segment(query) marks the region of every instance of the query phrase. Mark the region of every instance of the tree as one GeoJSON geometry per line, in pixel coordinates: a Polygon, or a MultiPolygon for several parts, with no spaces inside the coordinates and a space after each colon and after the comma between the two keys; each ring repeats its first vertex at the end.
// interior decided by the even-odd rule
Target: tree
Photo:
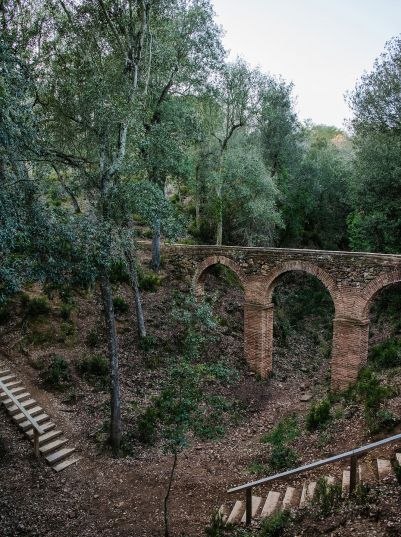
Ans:
{"type": "Polygon", "coordinates": [[[400,83],[401,69],[401,37],[396,37],[387,43],[384,53],[376,60],[372,71],[362,76],[355,89],[347,98],[354,115],[351,124],[354,136],[355,158],[355,172],[353,176],[352,189],[353,213],[349,219],[350,238],[352,248],[357,250],[399,253],[401,236],[401,215],[397,201],[401,194],[401,87],[400,83]]]}

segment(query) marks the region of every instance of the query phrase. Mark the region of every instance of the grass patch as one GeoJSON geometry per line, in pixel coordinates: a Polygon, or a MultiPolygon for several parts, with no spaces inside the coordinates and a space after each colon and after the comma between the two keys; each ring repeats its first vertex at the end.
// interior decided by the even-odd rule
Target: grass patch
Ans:
{"type": "Polygon", "coordinates": [[[312,432],[318,429],[325,427],[332,418],[331,413],[331,403],[327,398],[319,403],[312,405],[306,419],[306,426],[307,430],[312,432]]]}
{"type": "Polygon", "coordinates": [[[86,357],[76,364],[76,370],[84,379],[94,386],[104,390],[108,386],[109,378],[109,364],[107,359],[102,354],[94,354],[86,357]]]}
{"type": "Polygon", "coordinates": [[[67,361],[62,357],[58,356],[54,356],[49,364],[42,369],[41,378],[44,386],[49,389],[61,391],[65,389],[71,385],[71,373],[69,365],[67,361]]]}
{"type": "Polygon", "coordinates": [[[300,433],[300,431],[297,419],[295,415],[291,415],[282,419],[276,426],[273,430],[268,433],[264,434],[261,438],[261,443],[269,443],[277,445],[290,442],[298,437],[300,433]]]}

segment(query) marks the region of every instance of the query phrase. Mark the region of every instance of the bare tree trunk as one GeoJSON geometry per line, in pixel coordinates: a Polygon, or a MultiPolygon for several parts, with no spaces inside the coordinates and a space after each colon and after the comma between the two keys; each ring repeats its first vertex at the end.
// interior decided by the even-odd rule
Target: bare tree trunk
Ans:
{"type": "Polygon", "coordinates": [[[154,231],[152,243],[152,255],[151,266],[154,271],[158,272],[160,269],[161,256],[160,253],[160,236],[161,230],[160,219],[157,220],[154,225],[154,231]]]}
{"type": "Polygon", "coordinates": [[[114,457],[118,457],[121,439],[121,421],[120,398],[119,373],[118,356],[117,337],[113,304],[110,283],[107,274],[103,273],[101,277],[101,289],[104,313],[108,339],[109,362],[110,372],[110,408],[111,412],[110,433],[110,440],[114,457]]]}
{"type": "Polygon", "coordinates": [[[217,214],[217,218],[216,239],[216,243],[217,247],[222,245],[223,227],[223,206],[221,197],[219,197],[217,201],[218,203],[217,214]]]}
{"type": "Polygon", "coordinates": [[[165,528],[164,535],[165,537],[169,537],[169,523],[168,502],[170,493],[174,477],[176,467],[177,463],[177,459],[178,455],[176,451],[174,453],[173,465],[171,470],[169,482],[168,487],[165,498],[164,499],[164,530],[165,528]]]}
{"type": "Polygon", "coordinates": [[[128,263],[131,281],[134,298],[138,332],[139,337],[141,338],[146,336],[146,330],[143,311],[139,286],[138,281],[138,276],[136,264],[136,256],[132,252],[128,251],[125,254],[128,263]]]}

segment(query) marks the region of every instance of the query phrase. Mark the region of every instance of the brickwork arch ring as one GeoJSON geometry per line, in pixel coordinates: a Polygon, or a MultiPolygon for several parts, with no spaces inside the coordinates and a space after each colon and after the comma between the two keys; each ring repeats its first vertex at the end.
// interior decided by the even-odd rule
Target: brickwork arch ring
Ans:
{"type": "Polygon", "coordinates": [[[293,271],[300,271],[315,276],[325,287],[329,292],[333,302],[336,314],[340,307],[341,296],[335,280],[325,271],[312,263],[304,261],[289,261],[275,267],[268,275],[267,284],[266,299],[267,303],[271,303],[274,289],[280,276],[285,273],[293,271]]]}
{"type": "Polygon", "coordinates": [[[401,282],[401,269],[395,269],[390,272],[380,275],[379,277],[372,281],[363,289],[361,294],[363,299],[363,305],[362,318],[368,318],[370,306],[377,293],[385,287],[392,284],[401,282]]]}
{"type": "Polygon", "coordinates": [[[212,266],[219,264],[223,265],[231,269],[236,275],[239,279],[244,289],[245,289],[246,285],[246,277],[241,268],[233,261],[231,259],[224,256],[215,256],[217,255],[208,257],[201,262],[198,266],[196,270],[195,274],[193,278],[192,286],[196,296],[199,296],[203,294],[204,284],[207,274],[207,269],[212,266]]]}

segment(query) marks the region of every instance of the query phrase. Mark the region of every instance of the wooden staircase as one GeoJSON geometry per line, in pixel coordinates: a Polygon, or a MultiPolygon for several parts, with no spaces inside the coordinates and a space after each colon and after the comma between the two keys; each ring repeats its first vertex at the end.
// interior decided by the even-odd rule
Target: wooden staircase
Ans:
{"type": "MultiPolygon", "coordinates": [[[[260,496],[252,495],[249,504],[251,512],[251,519],[258,523],[263,519],[272,515],[280,510],[297,509],[303,509],[309,505],[314,499],[316,495],[317,481],[306,481],[302,487],[298,486],[288,486],[285,490],[279,491],[271,489],[264,497],[260,496]]],[[[373,465],[368,465],[364,463],[359,464],[357,470],[359,484],[360,483],[372,485],[378,482],[396,482],[396,477],[391,459],[385,458],[376,458],[373,465]]],[[[237,501],[224,504],[219,508],[219,513],[224,523],[231,524],[246,524],[246,501],[236,500],[237,501]]],[[[330,475],[323,478],[330,485],[338,484],[341,488],[343,497],[348,496],[350,491],[350,467],[348,466],[343,470],[341,478],[336,479],[330,475]]],[[[393,461],[401,465],[401,452],[396,452],[393,461]]]]}
{"type": "Polygon", "coordinates": [[[60,472],[81,459],[72,455],[76,448],[66,447],[68,440],[63,437],[62,431],[58,430],[55,424],[51,419],[44,411],[22,384],[7,368],[0,370],[0,383],[3,384],[18,403],[17,405],[4,391],[0,384],[0,401],[6,408],[10,416],[33,444],[34,442],[34,429],[31,423],[25,414],[26,412],[38,424],[43,432],[38,438],[40,454],[44,457],[47,462],[56,472],[60,472]],[[21,412],[21,407],[23,407],[24,412],[21,412]]]}

